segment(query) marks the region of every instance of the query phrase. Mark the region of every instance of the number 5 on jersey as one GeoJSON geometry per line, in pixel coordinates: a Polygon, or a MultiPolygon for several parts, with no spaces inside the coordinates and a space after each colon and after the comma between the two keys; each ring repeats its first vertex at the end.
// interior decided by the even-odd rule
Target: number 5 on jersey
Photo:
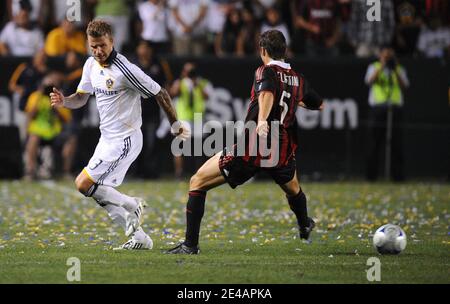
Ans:
{"type": "Polygon", "coordinates": [[[288,105],[284,100],[285,98],[290,99],[291,97],[291,93],[287,92],[283,90],[282,95],[280,99],[279,106],[283,109],[281,115],[280,120],[280,124],[283,124],[285,117],[288,111],[288,105]]]}

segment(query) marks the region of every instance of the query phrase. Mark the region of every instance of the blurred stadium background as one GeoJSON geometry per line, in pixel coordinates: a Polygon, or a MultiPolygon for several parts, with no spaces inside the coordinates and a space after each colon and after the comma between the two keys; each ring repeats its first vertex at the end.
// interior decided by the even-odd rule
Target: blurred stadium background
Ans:
{"type": "MultiPolygon", "coordinates": [[[[362,179],[366,177],[367,156],[371,147],[368,135],[369,87],[363,82],[368,65],[377,59],[377,50],[383,45],[392,44],[410,80],[410,87],[405,91],[400,143],[403,156],[404,178],[415,180],[421,179],[448,180],[450,164],[449,118],[449,50],[450,42],[448,2],[436,0],[382,1],[382,22],[368,22],[365,17],[368,7],[364,1],[301,1],[266,0],[244,1],[223,0],[211,1],[81,1],[81,20],[70,25],[63,21],[68,8],[63,1],[10,1],[2,1],[0,21],[2,28],[0,61],[2,68],[0,87],[1,178],[21,178],[25,172],[23,152],[27,141],[26,105],[31,94],[40,88],[45,75],[56,73],[57,81],[68,95],[76,87],[87,50],[84,33],[87,22],[96,16],[110,20],[118,28],[125,27],[126,31],[116,47],[169,89],[180,74],[185,63],[191,61],[197,64],[198,75],[209,81],[213,88],[206,100],[206,120],[243,120],[255,68],[261,64],[257,54],[257,34],[270,27],[280,28],[289,38],[289,62],[307,77],[328,103],[327,109],[321,114],[298,111],[300,136],[299,167],[304,178],[321,179],[362,179]],[[182,16],[201,16],[195,31],[181,36],[173,15],[178,4],[182,16]],[[312,32],[311,25],[323,27],[320,35],[312,32]],[[336,38],[328,45],[323,42],[331,37],[336,38]],[[154,9],[160,18],[154,21],[154,9]]],[[[98,116],[93,101],[85,109],[72,114],[72,118],[51,141],[54,168],[41,177],[60,177],[78,173],[92,154],[98,137],[98,116]]],[[[153,102],[143,102],[144,130],[147,138],[144,152],[129,176],[148,178],[170,177],[174,175],[173,162],[169,154],[170,135],[158,129],[161,124],[159,109],[153,102]]],[[[189,176],[203,161],[188,162],[183,176],[189,176]]],[[[384,169],[382,158],[379,163],[380,177],[384,169]]]]}
{"type": "MultiPolygon", "coordinates": [[[[85,264],[83,282],[149,282],[190,283],[220,282],[263,283],[333,282],[351,283],[367,282],[364,271],[367,258],[374,254],[369,236],[383,223],[393,222],[402,226],[410,238],[406,252],[399,257],[383,257],[383,282],[448,282],[448,218],[450,159],[450,51],[449,2],[445,0],[381,0],[381,22],[371,22],[366,19],[367,5],[365,0],[169,0],[165,1],[93,0],[80,1],[80,21],[66,23],[67,1],[47,0],[8,0],[0,2],[0,179],[0,242],[0,282],[65,282],[66,257],[79,256],[85,264]],[[231,192],[223,186],[209,196],[202,237],[204,253],[196,260],[176,261],[153,250],[143,269],[141,256],[125,253],[116,256],[104,251],[124,240],[107,223],[106,213],[75,191],[72,181],[91,157],[99,137],[98,118],[94,97],[83,110],[72,112],[57,131],[39,144],[36,174],[26,176],[27,144],[29,139],[27,106],[38,96],[45,98],[47,76],[68,95],[76,89],[83,63],[88,54],[84,32],[87,22],[96,17],[108,19],[116,29],[116,48],[168,89],[175,101],[178,97],[173,84],[184,75],[186,62],[195,62],[197,75],[209,84],[205,101],[205,120],[231,121],[244,119],[255,69],[261,64],[258,57],[257,42],[260,32],[270,28],[281,29],[289,39],[289,61],[297,71],[302,72],[327,102],[326,109],[320,113],[298,109],[299,140],[298,169],[308,195],[310,212],[319,222],[312,246],[298,244],[296,228],[283,196],[265,183],[254,183],[231,192]],[[391,45],[407,73],[411,85],[404,92],[403,119],[397,122],[401,135],[395,143],[401,152],[403,183],[366,183],[371,149],[369,91],[364,79],[369,65],[378,59],[378,50],[385,45],[391,45]],[[183,28],[176,20],[176,14],[187,22],[195,22],[195,26],[183,28]],[[230,270],[217,275],[217,266],[230,270]],[[24,179],[37,179],[37,183],[25,183],[24,179]]],[[[170,149],[171,140],[156,102],[143,100],[144,150],[131,168],[122,189],[148,199],[151,204],[144,227],[151,235],[158,249],[167,248],[184,236],[184,209],[188,178],[207,157],[186,157],[184,172],[176,172],[170,149]]],[[[384,177],[384,144],[379,148],[378,181],[384,177]]]]}

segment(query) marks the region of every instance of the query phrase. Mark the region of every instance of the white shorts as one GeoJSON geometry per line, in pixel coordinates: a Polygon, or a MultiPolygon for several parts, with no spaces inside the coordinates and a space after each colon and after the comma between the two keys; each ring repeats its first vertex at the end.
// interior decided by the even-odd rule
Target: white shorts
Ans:
{"type": "Polygon", "coordinates": [[[101,137],[93,155],[89,161],[88,165],[82,171],[94,182],[100,185],[104,185],[114,187],[120,186],[130,166],[140,153],[142,149],[143,141],[142,131],[138,130],[131,135],[123,139],[117,140],[106,140],[101,137]]]}

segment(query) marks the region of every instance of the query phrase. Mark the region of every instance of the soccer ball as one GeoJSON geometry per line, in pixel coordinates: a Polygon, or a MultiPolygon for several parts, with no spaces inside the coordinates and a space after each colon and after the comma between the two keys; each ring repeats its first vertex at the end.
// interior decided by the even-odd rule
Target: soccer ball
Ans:
{"type": "Polygon", "coordinates": [[[404,250],[406,246],[407,242],[406,234],[399,226],[391,224],[386,224],[377,229],[373,237],[373,244],[376,250],[381,254],[398,254],[404,250]]]}

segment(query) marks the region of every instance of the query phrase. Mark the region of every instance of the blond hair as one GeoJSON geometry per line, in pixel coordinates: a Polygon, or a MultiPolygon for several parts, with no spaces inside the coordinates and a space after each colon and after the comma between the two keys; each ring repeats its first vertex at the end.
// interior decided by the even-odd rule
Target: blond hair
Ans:
{"type": "Polygon", "coordinates": [[[86,33],[87,35],[92,37],[97,38],[107,35],[111,38],[112,38],[112,28],[110,24],[105,21],[97,19],[90,22],[89,23],[87,27],[86,33]]]}

